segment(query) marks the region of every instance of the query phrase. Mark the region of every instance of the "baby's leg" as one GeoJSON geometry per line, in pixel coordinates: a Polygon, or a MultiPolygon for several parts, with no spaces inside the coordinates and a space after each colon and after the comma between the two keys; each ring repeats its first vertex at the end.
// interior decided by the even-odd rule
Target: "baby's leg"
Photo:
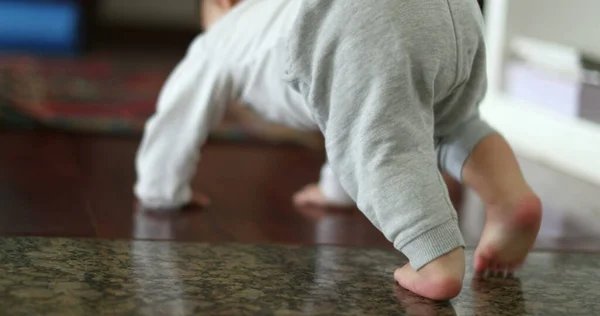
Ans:
{"type": "Polygon", "coordinates": [[[475,269],[479,272],[486,270],[512,270],[521,265],[536,239],[541,220],[541,202],[524,180],[513,152],[503,138],[480,119],[477,108],[484,95],[486,83],[485,52],[482,41],[473,40],[467,33],[460,30],[457,34],[463,34],[463,47],[469,47],[472,41],[474,55],[470,58],[471,64],[469,75],[463,84],[455,89],[451,96],[441,102],[440,108],[437,150],[440,168],[474,189],[486,205],[486,222],[481,240],[475,255],[475,269]]]}
{"type": "Polygon", "coordinates": [[[486,270],[499,271],[512,271],[521,265],[534,243],[540,227],[541,217],[541,202],[523,178],[514,154],[504,139],[476,116],[475,116],[441,139],[438,145],[439,160],[441,167],[476,191],[486,206],[486,222],[481,240],[476,251],[474,266],[476,271],[480,273],[486,270]]]}
{"type": "Polygon", "coordinates": [[[325,163],[321,170],[319,183],[310,184],[294,195],[294,203],[299,206],[311,205],[323,207],[329,206],[338,207],[349,207],[355,205],[355,203],[349,195],[348,195],[331,168],[329,163],[325,163]]]}
{"type": "Polygon", "coordinates": [[[459,295],[464,275],[463,239],[458,227],[456,213],[449,199],[447,189],[438,168],[434,144],[434,105],[440,94],[449,93],[456,84],[456,44],[452,21],[447,2],[382,0],[365,2],[361,0],[327,1],[312,0],[306,1],[290,39],[289,78],[291,86],[302,94],[324,134],[328,160],[346,191],[369,220],[402,252],[409,258],[410,264],[397,271],[396,278],[402,286],[421,295],[435,299],[446,299],[459,295]]]}
{"type": "Polygon", "coordinates": [[[498,270],[511,270],[521,264],[535,241],[541,220],[541,210],[540,201],[523,179],[514,155],[507,143],[491,128],[479,118],[478,106],[485,94],[487,82],[485,50],[481,23],[472,17],[480,15],[472,2],[451,0],[447,3],[454,7],[455,23],[459,62],[460,85],[455,87],[450,95],[440,100],[436,106],[436,131],[438,159],[440,168],[471,187],[477,192],[486,205],[486,225],[475,258],[475,269],[480,272],[487,269],[498,270]]]}
{"type": "Polygon", "coordinates": [[[484,139],[475,149],[466,163],[463,173],[463,179],[465,183],[475,190],[486,205],[486,224],[476,252],[474,266],[476,271],[480,273],[486,270],[511,272],[522,265],[527,255],[533,246],[540,228],[542,212],[540,200],[525,181],[521,172],[514,154],[504,139],[498,135],[493,135],[484,139]]]}

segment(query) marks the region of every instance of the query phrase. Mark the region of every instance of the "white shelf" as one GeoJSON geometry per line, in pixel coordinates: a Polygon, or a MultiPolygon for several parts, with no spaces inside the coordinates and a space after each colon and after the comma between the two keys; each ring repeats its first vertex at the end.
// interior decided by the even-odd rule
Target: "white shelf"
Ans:
{"type": "Polygon", "coordinates": [[[532,105],[526,102],[503,95],[491,93],[481,106],[481,112],[484,119],[501,132],[518,154],[593,183],[600,185],[600,125],[578,118],[561,116],[532,105]]]}
{"type": "MultiPolygon", "coordinates": [[[[517,4],[521,5],[512,12],[527,18],[534,19],[540,15],[530,8],[535,5],[523,6],[522,0],[486,0],[486,37],[488,52],[488,69],[489,87],[488,96],[482,105],[481,110],[483,118],[499,130],[519,155],[537,161],[555,169],[596,184],[600,185],[600,125],[577,118],[562,116],[550,111],[510,97],[502,93],[503,72],[508,41],[517,31],[507,23],[511,19],[511,6],[517,4]]],[[[568,7],[578,5],[576,13],[598,4],[593,0],[569,2],[568,7]]],[[[556,0],[544,1],[539,0],[538,4],[552,5],[553,12],[560,11],[564,3],[556,0]]],[[[563,13],[564,20],[573,20],[572,16],[563,13]]],[[[587,27],[579,27],[579,31],[587,30],[587,27]]]]}

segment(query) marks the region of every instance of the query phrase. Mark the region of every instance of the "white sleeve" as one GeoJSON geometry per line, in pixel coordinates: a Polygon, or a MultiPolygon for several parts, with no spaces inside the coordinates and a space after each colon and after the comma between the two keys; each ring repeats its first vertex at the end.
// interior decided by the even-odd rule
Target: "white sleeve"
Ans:
{"type": "Polygon", "coordinates": [[[322,166],[320,175],[319,186],[321,192],[325,198],[330,204],[340,206],[350,206],[355,204],[354,200],[347,194],[345,190],[340,183],[337,176],[335,175],[328,162],[327,162],[322,166]]]}
{"type": "Polygon", "coordinates": [[[178,208],[190,202],[192,196],[191,181],[195,173],[200,154],[200,147],[206,140],[210,130],[220,123],[228,104],[237,97],[237,93],[227,69],[214,60],[211,60],[202,39],[199,35],[192,44],[185,57],[178,65],[169,77],[162,89],[158,99],[157,110],[146,124],[143,138],[136,159],[137,180],[134,190],[137,197],[144,207],[165,209],[178,208]]]}

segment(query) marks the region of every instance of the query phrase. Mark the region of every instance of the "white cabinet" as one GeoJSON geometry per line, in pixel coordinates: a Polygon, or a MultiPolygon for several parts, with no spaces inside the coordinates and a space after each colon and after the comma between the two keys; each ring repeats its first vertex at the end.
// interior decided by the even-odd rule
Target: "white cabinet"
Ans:
{"type": "Polygon", "coordinates": [[[600,125],[574,117],[562,116],[508,96],[502,90],[508,43],[515,36],[528,36],[573,46],[589,54],[600,56],[600,0],[486,0],[487,43],[488,49],[488,72],[490,83],[488,95],[482,106],[482,116],[501,131],[515,149],[517,154],[586,180],[600,184],[600,125]]]}

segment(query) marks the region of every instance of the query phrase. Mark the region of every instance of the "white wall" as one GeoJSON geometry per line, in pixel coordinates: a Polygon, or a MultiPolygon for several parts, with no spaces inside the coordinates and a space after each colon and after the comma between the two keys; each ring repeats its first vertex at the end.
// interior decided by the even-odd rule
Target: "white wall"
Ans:
{"type": "Polygon", "coordinates": [[[600,0],[511,0],[509,7],[509,17],[507,25],[507,34],[509,38],[515,34],[528,36],[572,46],[590,54],[600,56],[600,0]]]}
{"type": "Polygon", "coordinates": [[[163,0],[101,0],[99,7],[99,13],[100,19],[103,23],[114,24],[155,24],[163,25],[166,27],[171,27],[197,29],[199,25],[197,7],[197,0],[177,0],[173,1],[163,0]]]}

